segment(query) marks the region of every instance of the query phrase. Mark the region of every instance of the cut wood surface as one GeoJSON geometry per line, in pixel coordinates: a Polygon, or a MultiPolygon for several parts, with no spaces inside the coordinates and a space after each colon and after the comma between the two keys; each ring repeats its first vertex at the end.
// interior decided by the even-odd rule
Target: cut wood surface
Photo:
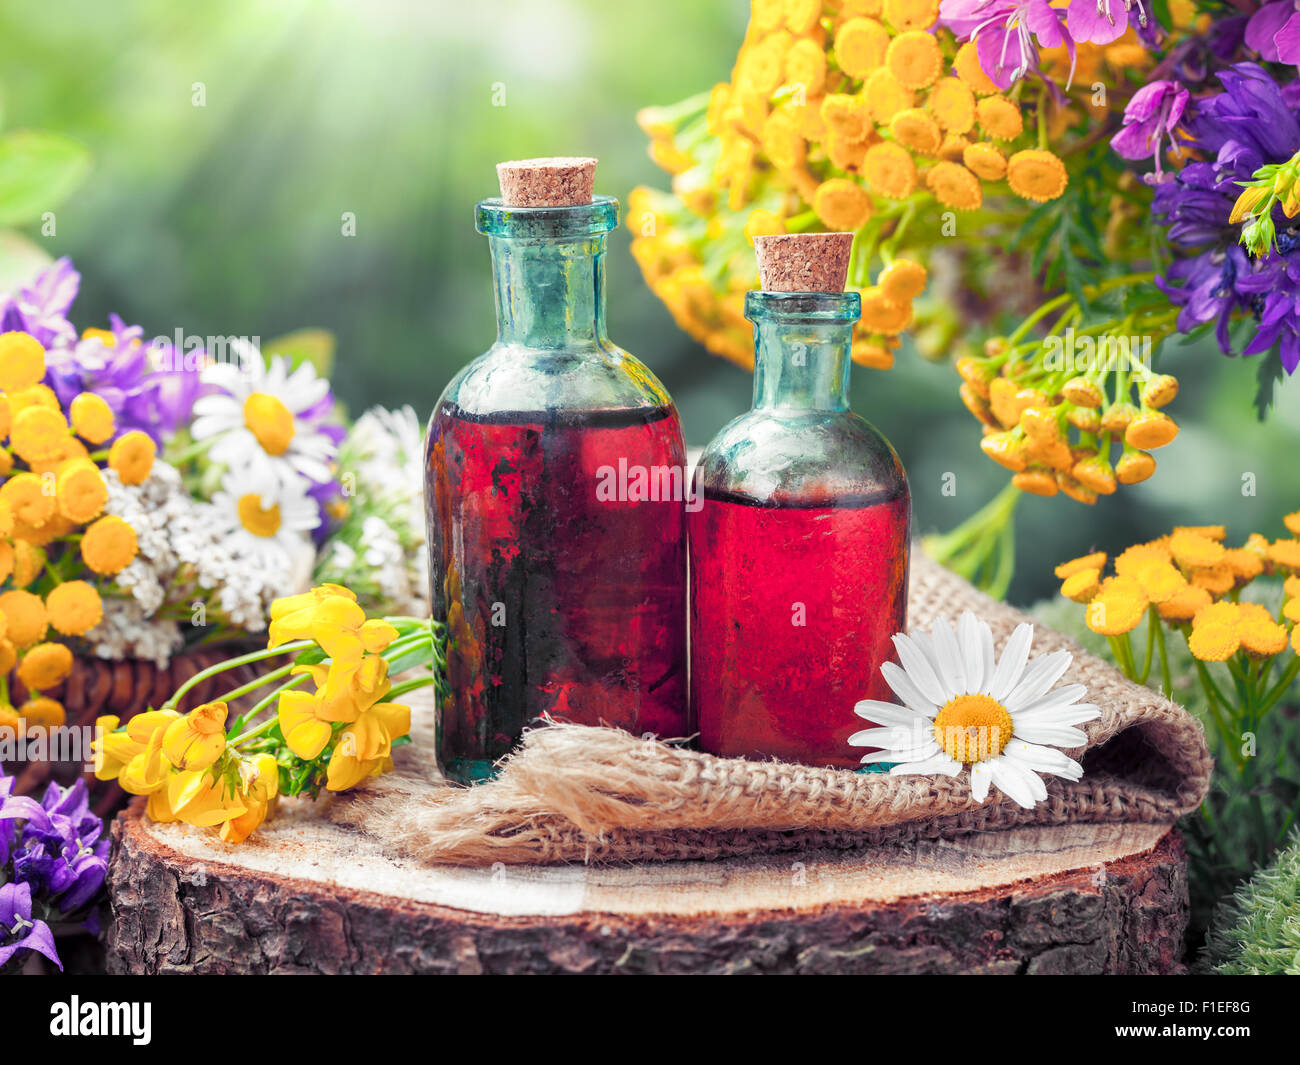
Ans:
{"type": "Polygon", "coordinates": [[[387,855],[374,839],[321,817],[319,807],[291,802],[248,842],[235,848],[188,826],[149,823],[138,802],[114,824],[118,846],[110,873],[113,918],[109,927],[109,970],[117,973],[416,972],[821,972],[1162,973],[1178,971],[1187,914],[1185,855],[1178,835],[1150,825],[1019,829],[909,845],[615,867],[550,866],[432,867],[387,855]]]}

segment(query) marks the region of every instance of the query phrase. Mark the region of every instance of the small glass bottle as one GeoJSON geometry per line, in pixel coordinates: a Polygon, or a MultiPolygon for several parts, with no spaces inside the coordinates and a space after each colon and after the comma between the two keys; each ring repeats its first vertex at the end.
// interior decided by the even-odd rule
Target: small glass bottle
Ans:
{"type": "Polygon", "coordinates": [[[489,237],[497,305],[497,343],[453,378],[436,406],[427,432],[427,502],[434,618],[447,627],[448,695],[437,709],[437,754],[444,775],[458,783],[487,779],[527,726],[543,716],[585,724],[607,724],[666,737],[689,735],[686,700],[686,560],[684,498],[685,454],[678,414],[665,389],[646,367],[608,339],[605,320],[604,245],[619,216],[616,199],[590,196],[595,160],[547,159],[500,165],[503,198],[478,204],[476,228],[489,237]]]}
{"type": "Polygon", "coordinates": [[[747,293],[745,314],[755,326],[754,409],[725,426],[703,452],[694,480],[703,505],[690,512],[691,604],[690,665],[692,707],[704,751],[721,756],[768,758],[856,769],[862,752],[847,739],[863,725],[852,710],[858,700],[892,698],[878,670],[892,655],[891,635],[905,629],[911,499],[900,459],[882,435],[848,407],[851,331],[860,314],[860,296],[842,291],[851,234],[809,234],[757,238],[764,290],[747,293]]]}

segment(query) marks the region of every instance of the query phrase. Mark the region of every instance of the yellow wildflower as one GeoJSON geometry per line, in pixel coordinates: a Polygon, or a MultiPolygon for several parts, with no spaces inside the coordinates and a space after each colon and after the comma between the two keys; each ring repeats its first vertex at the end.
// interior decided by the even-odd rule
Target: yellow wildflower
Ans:
{"type": "Polygon", "coordinates": [[[1227,566],[1221,564],[1212,566],[1193,569],[1190,577],[1191,583],[1204,588],[1213,595],[1218,596],[1225,595],[1235,587],[1236,583],[1234,574],[1227,566]]]}
{"type": "Polygon", "coordinates": [[[776,110],[769,116],[763,127],[762,144],[770,162],[779,170],[788,171],[803,167],[806,159],[806,144],[795,119],[787,110],[776,110]]]}
{"type": "Polygon", "coordinates": [[[962,162],[965,150],[969,147],[971,142],[964,134],[946,133],[938,151],[939,158],[947,161],[962,162]]]}
{"type": "Polygon", "coordinates": [[[979,100],[976,109],[976,119],[979,126],[987,135],[995,140],[1008,141],[1015,139],[1023,132],[1023,118],[1018,107],[1003,96],[995,95],[979,100]]]}
{"type": "Polygon", "coordinates": [[[883,0],[883,13],[886,20],[899,31],[930,29],[938,17],[939,9],[939,0],[883,0]]]}
{"type": "Polygon", "coordinates": [[[1105,566],[1107,559],[1107,553],[1099,551],[1067,561],[1056,566],[1053,573],[1057,578],[1064,579],[1090,569],[1097,569],[1098,571],[1105,566]]]}
{"type": "Polygon", "coordinates": [[[887,297],[897,303],[909,303],[922,293],[927,280],[927,273],[925,267],[911,259],[896,259],[883,270],[878,279],[878,285],[887,297]]]}
{"type": "Polygon", "coordinates": [[[978,95],[987,95],[997,93],[999,88],[984,72],[979,60],[975,42],[971,41],[960,46],[954,58],[952,66],[956,75],[978,95]]]}
{"type": "Polygon", "coordinates": [[[1300,570],[1300,539],[1278,539],[1268,547],[1267,558],[1277,565],[1293,570],[1300,570]]]}
{"type": "Polygon", "coordinates": [[[169,724],[163,733],[162,750],[169,762],[179,770],[203,770],[214,764],[226,748],[225,726],[228,710],[226,702],[216,701],[203,704],[169,724]]]}
{"type": "Polygon", "coordinates": [[[214,827],[244,815],[249,807],[238,793],[228,791],[224,779],[215,780],[208,771],[189,770],[170,774],[165,778],[166,808],[176,818],[196,827],[214,827]]]}
{"type": "Polygon", "coordinates": [[[21,391],[36,385],[43,378],[45,371],[44,348],[27,333],[12,331],[0,335],[0,390],[9,393],[21,391]]]}
{"type": "Polygon", "coordinates": [[[94,586],[82,580],[72,580],[58,585],[47,595],[45,605],[51,625],[62,634],[72,636],[83,635],[100,622],[103,614],[100,596],[94,586]]]}
{"type": "Polygon", "coordinates": [[[133,754],[119,770],[116,778],[122,789],[132,794],[148,795],[162,788],[169,783],[169,765],[163,753],[162,743],[167,727],[180,716],[173,710],[149,711],[135,716],[127,724],[127,736],[132,746],[122,744],[119,750],[123,753],[133,749],[133,754]]]}
{"type": "Polygon", "coordinates": [[[64,706],[58,700],[43,696],[30,699],[17,709],[22,718],[26,730],[37,727],[49,729],[62,727],[66,722],[66,712],[64,706]]]}
{"type": "Polygon", "coordinates": [[[1008,469],[1017,472],[1024,471],[1028,463],[1023,434],[1017,435],[1010,431],[991,433],[982,438],[980,443],[981,449],[989,458],[1008,469]]]}
{"type": "Polygon", "coordinates": [[[68,434],[67,422],[60,411],[41,406],[32,406],[18,412],[13,418],[11,430],[11,447],[16,454],[28,463],[44,462],[60,457],[68,434]]]}
{"type": "Polygon", "coordinates": [[[409,733],[410,725],[410,709],[405,705],[381,702],[341,732],[327,768],[327,790],[335,791],[346,790],[367,777],[383,772],[390,763],[391,741],[409,733]]]}
{"type": "Polygon", "coordinates": [[[1180,571],[1169,562],[1161,560],[1149,560],[1136,569],[1135,577],[1149,601],[1158,605],[1171,599],[1183,592],[1188,587],[1188,581],[1180,571]]]}
{"type": "Polygon", "coordinates": [[[1144,450],[1152,450],[1167,445],[1177,436],[1178,426],[1170,417],[1158,411],[1144,411],[1135,416],[1125,429],[1124,440],[1130,446],[1144,450]]]}
{"type": "Polygon", "coordinates": [[[81,557],[89,569],[99,575],[110,576],[120,572],[134,559],[138,551],[138,543],[135,531],[125,520],[115,515],[106,515],[93,522],[85,531],[80,546],[81,557]]]}
{"type": "Polygon", "coordinates": [[[811,39],[800,39],[793,44],[785,57],[785,76],[787,85],[802,86],[805,98],[819,94],[825,86],[827,65],[825,53],[822,47],[811,39]]]}
{"type": "Polygon", "coordinates": [[[1088,602],[1099,591],[1101,570],[1097,568],[1084,568],[1069,574],[1063,582],[1061,588],[1061,595],[1076,602],[1088,602]]]}
{"type": "Polygon", "coordinates": [[[84,439],[95,445],[103,443],[113,436],[116,427],[113,412],[104,399],[96,394],[83,392],[74,397],[68,409],[73,430],[84,439]]]}
{"type": "Polygon", "coordinates": [[[996,146],[989,142],[977,142],[967,147],[963,153],[963,161],[968,168],[980,178],[987,181],[999,181],[1005,176],[1007,167],[1006,158],[996,146]]]}
{"type": "Polygon", "coordinates": [[[1130,448],[1126,446],[1120,459],[1116,464],[1116,475],[1121,484],[1131,485],[1139,483],[1149,478],[1154,472],[1156,468],[1156,460],[1147,452],[1130,448]]]}
{"type": "Polygon", "coordinates": [[[863,172],[870,187],[880,195],[894,199],[905,199],[915,189],[917,178],[915,162],[905,148],[890,142],[883,142],[871,146],[864,155],[863,172]]]}
{"type": "Polygon", "coordinates": [[[1172,401],[1178,394],[1179,384],[1177,378],[1167,374],[1159,374],[1151,377],[1143,387],[1140,394],[1143,406],[1154,409],[1163,407],[1172,401]]]}
{"type": "Polygon", "coordinates": [[[975,124],[976,104],[972,89],[964,82],[954,77],[944,77],[935,83],[928,95],[926,104],[941,128],[955,134],[964,134],[970,131],[975,124]]]}
{"type": "Polygon", "coordinates": [[[863,95],[871,119],[878,124],[887,125],[899,111],[913,106],[913,94],[888,67],[882,67],[871,74],[864,83],[863,95]]]}
{"type": "Polygon", "coordinates": [[[827,94],[821,104],[820,113],[829,130],[848,141],[858,142],[865,141],[871,133],[865,100],[861,96],[842,94],[827,94]]]}
{"type": "Polygon", "coordinates": [[[1300,537],[1300,510],[1283,516],[1283,522],[1286,528],[1295,536],[1300,537]]]}
{"type": "Polygon", "coordinates": [[[13,562],[12,584],[18,588],[26,588],[43,572],[47,561],[47,556],[44,550],[25,540],[20,539],[15,542],[11,549],[13,562]]]}
{"type": "Polygon", "coordinates": [[[1211,595],[1204,589],[1190,584],[1182,591],[1158,604],[1156,608],[1163,619],[1171,621],[1182,621],[1191,620],[1199,610],[1211,603],[1211,595]]]}
{"type": "Polygon", "coordinates": [[[1059,483],[1055,476],[1049,471],[1040,468],[1024,470],[1013,475],[1012,481],[1016,488],[1031,494],[1047,497],[1055,495],[1059,490],[1059,483]]]}
{"type": "Polygon", "coordinates": [[[1205,567],[1212,566],[1222,561],[1225,551],[1222,545],[1198,532],[1186,528],[1174,532],[1169,541],[1169,549],[1176,561],[1185,566],[1192,567],[1205,567]]]}
{"type": "Polygon", "coordinates": [[[962,165],[954,162],[940,161],[930,168],[925,177],[926,185],[941,203],[960,210],[976,210],[983,204],[982,189],[976,176],[962,165]]]}
{"type": "Polygon", "coordinates": [[[841,25],[834,38],[834,47],[837,63],[844,73],[855,79],[862,79],[884,62],[886,50],[890,42],[888,31],[875,19],[860,17],[849,19],[841,25]]]}
{"type": "Polygon", "coordinates": [[[873,286],[861,291],[861,321],[864,327],[876,332],[889,336],[897,335],[907,328],[911,321],[912,311],[910,303],[898,303],[890,299],[879,286],[873,286]]]}
{"type": "Polygon", "coordinates": [[[42,643],[31,648],[24,656],[18,668],[18,677],[29,690],[40,691],[55,687],[66,679],[73,667],[73,657],[69,648],[59,643],[42,643]]]}
{"type": "Polygon", "coordinates": [[[918,30],[909,30],[901,33],[889,43],[886,53],[886,62],[890,70],[906,88],[915,89],[925,88],[937,80],[943,69],[943,59],[939,44],[934,36],[927,32],[918,30]]]}
{"type": "Polygon", "coordinates": [[[142,484],[151,473],[156,453],[156,446],[151,438],[144,432],[137,430],[131,430],[120,437],[114,442],[109,451],[108,464],[118,475],[123,484],[130,485],[142,484]]]}
{"type": "Polygon", "coordinates": [[[1076,480],[1090,489],[1100,494],[1113,494],[1117,489],[1117,483],[1114,471],[1106,457],[1098,454],[1082,459],[1074,464],[1070,472],[1076,480]]]}
{"type": "Polygon", "coordinates": [[[1068,182],[1068,175],[1064,163],[1053,153],[1044,149],[1027,149],[1012,154],[1007,163],[1006,179],[1012,191],[1022,198],[1036,202],[1045,202],[1058,198],[1064,191],[1068,182]]]}
{"type": "Polygon", "coordinates": [[[888,126],[895,142],[924,155],[934,155],[938,150],[942,141],[942,131],[933,117],[925,111],[917,108],[909,108],[896,113],[888,126]]]}
{"type": "Polygon", "coordinates": [[[6,636],[17,648],[25,648],[34,645],[44,638],[48,625],[45,605],[37,595],[21,590],[11,590],[0,595],[0,611],[5,615],[7,624],[6,636]]]}
{"type": "Polygon", "coordinates": [[[852,345],[850,354],[853,362],[858,365],[872,369],[888,370],[892,367],[894,360],[894,353],[887,348],[879,344],[864,342],[855,340],[852,345]]]}
{"type": "Polygon", "coordinates": [[[98,467],[88,459],[74,459],[65,463],[58,473],[56,479],[56,497],[59,510],[64,517],[79,524],[91,521],[100,514],[108,499],[107,487],[98,467]]]}
{"type": "Polygon", "coordinates": [[[1131,585],[1116,583],[1116,577],[1104,582],[1088,606],[1086,613],[1086,623],[1091,630],[1102,635],[1119,635],[1129,632],[1140,624],[1148,605],[1148,600],[1136,582],[1131,585]]]}
{"type": "Polygon", "coordinates": [[[814,210],[828,230],[838,232],[854,232],[871,217],[871,201],[869,195],[857,182],[843,178],[833,178],[821,184],[818,188],[812,204],[814,210]]]}
{"type": "Polygon", "coordinates": [[[1222,525],[1178,526],[1173,527],[1173,534],[1188,532],[1216,541],[1223,541],[1226,537],[1226,526],[1222,525]]]}

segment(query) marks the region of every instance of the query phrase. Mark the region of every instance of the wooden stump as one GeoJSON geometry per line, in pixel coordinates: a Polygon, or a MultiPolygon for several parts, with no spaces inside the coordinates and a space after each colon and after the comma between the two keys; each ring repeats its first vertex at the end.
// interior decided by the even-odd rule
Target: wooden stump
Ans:
{"type": "Polygon", "coordinates": [[[113,913],[108,936],[108,969],[115,973],[472,973],[615,972],[648,973],[816,972],[839,973],[1178,973],[1188,912],[1185,851],[1178,834],[1147,825],[1020,829],[938,843],[610,868],[499,866],[490,869],[430,868],[384,854],[372,838],[329,822],[310,807],[291,804],[247,843],[236,848],[184,825],[156,825],[143,818],[138,800],[113,825],[118,847],[109,873],[113,913]]]}

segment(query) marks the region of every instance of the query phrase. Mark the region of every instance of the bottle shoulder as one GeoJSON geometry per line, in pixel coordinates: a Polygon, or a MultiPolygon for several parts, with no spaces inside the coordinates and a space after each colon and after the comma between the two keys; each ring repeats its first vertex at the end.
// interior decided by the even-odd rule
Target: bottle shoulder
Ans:
{"type": "Polygon", "coordinates": [[[649,408],[671,406],[671,399],[661,382],[640,360],[609,341],[580,349],[537,349],[515,344],[498,343],[460,370],[445,389],[438,403],[439,408],[454,405],[469,414],[482,416],[508,411],[575,411],[649,408]]]}
{"type": "Polygon", "coordinates": [[[897,454],[884,436],[862,417],[851,411],[790,411],[759,408],[739,416],[723,428],[705,448],[698,463],[697,487],[707,492],[737,494],[762,502],[857,497],[891,499],[908,495],[906,475],[897,454]]]}

